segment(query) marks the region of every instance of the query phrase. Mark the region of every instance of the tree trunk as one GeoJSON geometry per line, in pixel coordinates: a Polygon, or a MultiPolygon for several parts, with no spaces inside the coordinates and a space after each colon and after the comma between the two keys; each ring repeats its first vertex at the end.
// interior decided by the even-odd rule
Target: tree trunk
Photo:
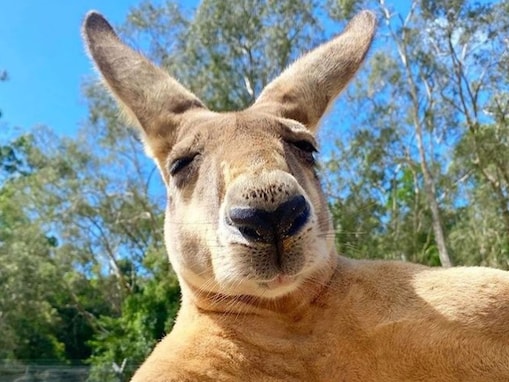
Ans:
{"type": "MultiPolygon", "coordinates": [[[[427,162],[426,154],[424,144],[422,123],[419,117],[419,103],[418,88],[413,76],[410,66],[410,61],[406,49],[405,40],[405,27],[402,28],[403,38],[398,38],[390,27],[389,28],[398,48],[398,52],[406,74],[408,90],[411,100],[412,118],[417,140],[417,144],[420,158],[420,164],[424,179],[424,190],[426,197],[432,216],[432,226],[441,264],[444,267],[450,267],[453,265],[448,253],[439,206],[436,197],[436,193],[435,182],[427,162]]],[[[383,12],[389,27],[390,21],[391,15],[383,0],[379,0],[383,12]]],[[[404,21],[404,25],[409,22],[415,10],[416,2],[412,2],[412,8],[404,21]]]]}

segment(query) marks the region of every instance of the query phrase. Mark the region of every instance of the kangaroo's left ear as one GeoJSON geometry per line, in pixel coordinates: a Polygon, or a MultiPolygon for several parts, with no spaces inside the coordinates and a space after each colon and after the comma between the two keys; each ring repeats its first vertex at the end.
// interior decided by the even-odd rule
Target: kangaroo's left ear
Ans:
{"type": "Polygon", "coordinates": [[[314,132],[320,119],[330,104],[349,82],[361,65],[370,46],[375,32],[376,22],[374,14],[368,11],[363,11],[354,17],[340,35],[305,55],[288,68],[278,77],[266,86],[252,108],[299,121],[314,132]]]}

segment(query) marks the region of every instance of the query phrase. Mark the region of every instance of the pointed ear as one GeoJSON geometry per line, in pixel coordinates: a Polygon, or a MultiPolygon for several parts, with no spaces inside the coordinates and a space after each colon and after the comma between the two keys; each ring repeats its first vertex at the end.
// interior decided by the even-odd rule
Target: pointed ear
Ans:
{"type": "Polygon", "coordinates": [[[151,139],[159,136],[162,125],[166,129],[178,126],[183,114],[193,109],[201,109],[205,108],[202,102],[193,94],[186,89],[164,71],[153,64],[144,57],[121,42],[110,25],[102,15],[93,11],[87,14],[83,26],[83,34],[89,53],[108,87],[127,115],[136,122],[144,133],[145,142],[151,147],[151,139]]]}
{"type": "Polygon", "coordinates": [[[297,120],[314,131],[320,119],[336,96],[340,93],[354,75],[362,63],[373,39],[376,23],[375,16],[370,11],[363,11],[352,19],[343,32],[332,40],[320,46],[299,59],[268,85],[251,108],[275,114],[282,117],[297,120]]]}

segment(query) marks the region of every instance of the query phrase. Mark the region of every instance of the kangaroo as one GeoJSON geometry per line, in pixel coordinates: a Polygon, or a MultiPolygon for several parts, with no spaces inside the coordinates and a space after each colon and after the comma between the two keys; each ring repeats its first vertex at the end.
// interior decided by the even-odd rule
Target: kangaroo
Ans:
{"type": "Polygon", "coordinates": [[[402,262],[353,260],[336,254],[331,217],[315,171],[316,132],[321,116],[358,70],[370,46],[376,26],[375,16],[366,10],[355,16],[340,35],[301,57],[263,90],[253,105],[242,111],[223,113],[210,111],[198,97],[140,54],[122,43],[106,20],[97,12],[88,13],[82,31],[90,54],[107,86],[132,124],[138,129],[147,153],[157,164],[167,189],[168,199],[165,220],[165,244],[182,289],[182,305],[171,333],[161,340],[131,381],[340,381],[357,382],[434,381],[453,382],[509,381],[509,272],[477,267],[433,268],[402,262]]]}

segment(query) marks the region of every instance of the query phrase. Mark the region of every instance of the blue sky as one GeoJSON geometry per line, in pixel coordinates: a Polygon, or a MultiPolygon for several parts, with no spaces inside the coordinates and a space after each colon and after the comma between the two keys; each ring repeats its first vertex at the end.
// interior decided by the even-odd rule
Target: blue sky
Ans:
{"type": "Polygon", "coordinates": [[[95,9],[104,14],[113,25],[119,25],[124,21],[129,9],[139,4],[140,0],[105,1],[93,0],[47,0],[12,0],[2,2],[0,14],[0,70],[7,70],[9,77],[8,82],[0,82],[0,109],[3,115],[0,120],[10,126],[18,127],[23,131],[40,124],[47,125],[60,134],[73,135],[77,132],[80,122],[85,120],[87,112],[86,105],[80,91],[81,83],[86,76],[94,75],[91,64],[84,50],[80,34],[80,28],[82,20],[87,11],[95,9]]]}
{"type": "MultiPolygon", "coordinates": [[[[23,131],[27,131],[37,125],[46,125],[61,135],[74,135],[87,116],[86,104],[80,89],[84,78],[96,75],[84,49],[80,34],[81,23],[85,14],[94,8],[104,14],[113,25],[119,25],[124,21],[130,9],[139,4],[141,0],[104,1],[96,0],[12,0],[2,2],[0,17],[0,70],[7,70],[9,77],[8,82],[0,82],[0,109],[3,115],[0,119],[0,127],[7,125],[23,131]]],[[[179,3],[192,9],[197,0],[181,0],[179,3]]],[[[392,1],[398,9],[409,6],[403,0],[392,1]]],[[[0,132],[0,138],[6,133],[4,127],[0,132]]]]}

